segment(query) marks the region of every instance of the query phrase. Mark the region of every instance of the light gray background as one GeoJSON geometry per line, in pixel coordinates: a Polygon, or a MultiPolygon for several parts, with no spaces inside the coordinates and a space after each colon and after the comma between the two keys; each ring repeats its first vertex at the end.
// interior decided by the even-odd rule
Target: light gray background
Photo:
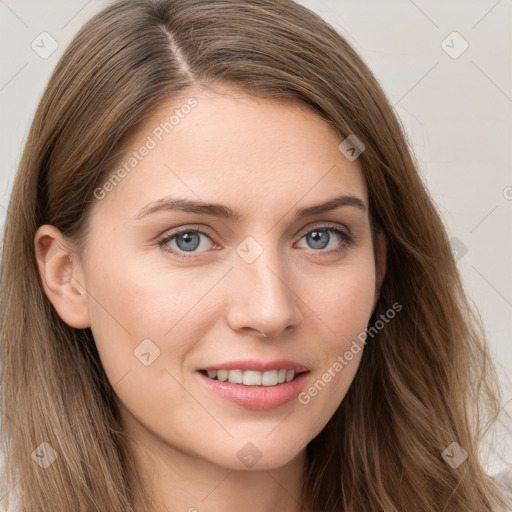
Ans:
{"type": "MultiPolygon", "coordinates": [[[[506,410],[512,415],[512,176],[511,168],[512,126],[512,0],[300,0],[302,4],[317,12],[343,34],[367,62],[384,88],[405,128],[418,161],[421,173],[441,211],[450,236],[457,239],[458,247],[466,247],[467,251],[457,262],[468,294],[480,312],[489,336],[493,356],[498,366],[503,387],[503,398],[506,410]],[[454,58],[466,44],[470,45],[462,54],[454,58]],[[462,37],[448,36],[455,31],[462,37]]],[[[14,175],[33,114],[52,70],[75,33],[92,15],[108,4],[105,0],[76,1],[0,0],[0,33],[2,64],[0,71],[0,105],[2,116],[0,131],[0,221],[3,225],[14,175]],[[47,31],[58,43],[58,49],[48,58],[42,58],[30,45],[34,41],[42,46],[40,33],[47,31]]],[[[497,444],[483,453],[489,472],[496,473],[512,462],[512,441],[496,431],[493,441],[497,444]]]]}

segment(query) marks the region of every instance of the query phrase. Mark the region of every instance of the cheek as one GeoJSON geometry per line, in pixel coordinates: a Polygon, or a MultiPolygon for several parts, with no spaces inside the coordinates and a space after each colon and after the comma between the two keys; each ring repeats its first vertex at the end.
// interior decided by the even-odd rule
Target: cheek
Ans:
{"type": "Polygon", "coordinates": [[[325,334],[317,340],[322,349],[317,352],[317,365],[314,377],[299,400],[301,404],[314,410],[316,427],[320,429],[334,413],[350,387],[360,364],[364,349],[364,334],[373,309],[375,294],[375,269],[372,256],[370,253],[367,258],[359,258],[358,263],[339,270],[328,282],[324,282],[324,293],[310,294],[311,310],[318,311],[319,325],[325,334]]]}
{"type": "Polygon", "coordinates": [[[168,316],[161,315],[157,307],[158,296],[154,292],[155,285],[151,273],[143,266],[122,255],[112,252],[101,259],[101,263],[90,268],[87,283],[91,328],[102,363],[109,378],[113,384],[129,371],[137,371],[144,366],[135,356],[134,351],[145,339],[155,340],[155,346],[159,349],[157,339],[161,336],[161,332],[168,329],[172,319],[168,312],[174,307],[171,299],[167,303],[168,316]]]}
{"type": "Polygon", "coordinates": [[[148,347],[152,357],[158,356],[153,366],[167,366],[170,361],[178,365],[196,341],[208,327],[204,309],[207,301],[201,301],[222,275],[217,272],[205,273],[204,278],[198,278],[198,269],[176,269],[148,264],[148,257],[130,258],[121,254],[110,254],[91,270],[88,276],[89,308],[92,332],[105,370],[113,383],[130,370],[140,371],[142,365],[136,356],[139,347],[148,347]],[[203,322],[193,321],[199,316],[203,322]]]}
{"type": "Polygon", "coordinates": [[[328,328],[325,338],[329,350],[344,350],[367,326],[368,321],[372,313],[375,296],[375,269],[373,257],[363,255],[355,264],[347,265],[342,267],[326,279],[322,279],[322,293],[319,288],[317,293],[311,293],[304,295],[321,322],[328,328]]]}
{"type": "Polygon", "coordinates": [[[341,287],[338,283],[335,291],[325,296],[322,303],[326,307],[321,319],[330,328],[319,342],[321,347],[317,352],[317,364],[314,375],[298,398],[300,404],[312,419],[309,433],[312,438],[321,431],[342,402],[354,380],[364,351],[364,335],[372,310],[374,295],[374,280],[369,277],[357,278],[353,276],[344,280],[341,287]]]}
{"type": "Polygon", "coordinates": [[[90,303],[92,311],[91,321],[98,326],[113,324],[127,335],[135,337],[155,335],[161,337],[174,325],[176,317],[186,308],[188,294],[192,295],[191,286],[183,286],[182,279],[178,273],[164,269],[154,268],[148,258],[118,255],[113,255],[108,259],[103,259],[101,265],[91,273],[90,286],[92,299],[90,303]]]}

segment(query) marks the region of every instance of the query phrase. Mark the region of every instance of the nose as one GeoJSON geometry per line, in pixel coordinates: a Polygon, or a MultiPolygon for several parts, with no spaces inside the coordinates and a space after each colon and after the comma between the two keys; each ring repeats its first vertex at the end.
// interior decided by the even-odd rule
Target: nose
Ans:
{"type": "Polygon", "coordinates": [[[227,319],[230,326],[233,330],[240,332],[250,332],[259,336],[263,334],[269,337],[275,337],[287,329],[298,325],[302,318],[299,306],[301,301],[294,290],[294,283],[292,279],[290,269],[275,256],[275,251],[265,250],[254,262],[248,263],[242,258],[236,257],[235,268],[230,272],[228,285],[231,294],[227,319]]]}

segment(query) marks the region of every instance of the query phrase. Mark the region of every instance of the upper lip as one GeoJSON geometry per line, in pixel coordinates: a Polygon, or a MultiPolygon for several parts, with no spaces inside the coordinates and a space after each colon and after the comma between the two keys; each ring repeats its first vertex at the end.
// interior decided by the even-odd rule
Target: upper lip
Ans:
{"type": "Polygon", "coordinates": [[[201,368],[201,370],[233,370],[237,369],[244,370],[250,370],[263,372],[282,369],[293,370],[297,373],[302,372],[309,371],[309,368],[297,362],[289,360],[260,361],[258,360],[241,360],[237,361],[233,361],[220,363],[201,368]]]}

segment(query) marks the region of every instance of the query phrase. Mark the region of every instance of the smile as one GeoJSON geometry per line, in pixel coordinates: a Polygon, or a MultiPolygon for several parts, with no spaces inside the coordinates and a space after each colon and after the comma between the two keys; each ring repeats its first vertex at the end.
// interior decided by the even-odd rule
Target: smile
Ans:
{"type": "Polygon", "coordinates": [[[222,382],[226,381],[235,384],[242,384],[248,386],[274,386],[292,381],[298,373],[293,370],[281,369],[262,372],[258,371],[237,369],[229,370],[220,369],[218,370],[202,370],[203,375],[207,375],[211,379],[217,380],[222,382]]]}
{"type": "Polygon", "coordinates": [[[209,390],[223,399],[247,409],[260,410],[277,408],[295,400],[304,387],[310,371],[296,372],[292,370],[279,369],[262,372],[251,370],[244,371],[236,370],[200,370],[196,373],[209,390]],[[230,376],[236,383],[229,380],[230,376]],[[219,380],[219,373],[221,378],[226,380],[219,380]],[[280,382],[284,377],[284,381],[280,382]]]}

